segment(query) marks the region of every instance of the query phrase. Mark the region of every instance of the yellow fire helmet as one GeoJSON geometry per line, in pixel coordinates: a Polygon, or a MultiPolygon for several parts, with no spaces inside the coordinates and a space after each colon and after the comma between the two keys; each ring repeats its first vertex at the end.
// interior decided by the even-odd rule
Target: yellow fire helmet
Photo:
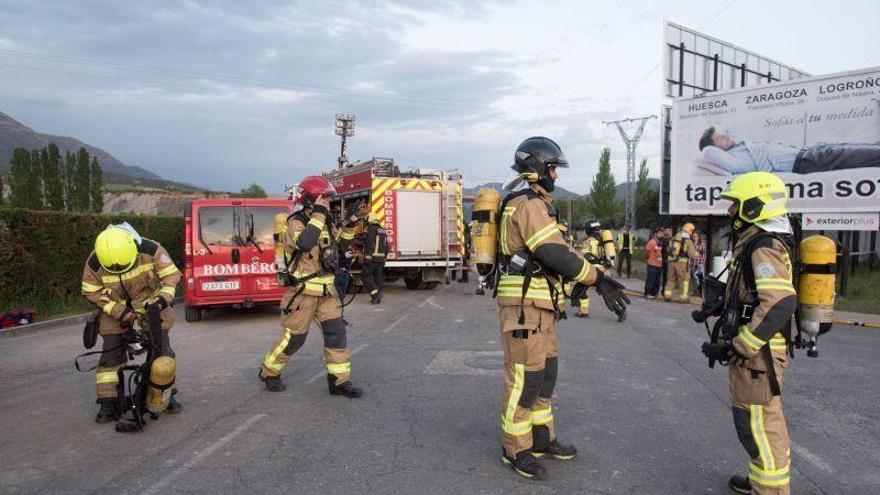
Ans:
{"type": "Polygon", "coordinates": [[[687,222],[689,223],[685,223],[682,227],[682,230],[687,233],[690,234],[693,232],[695,227],[693,223],[687,222]]]}
{"type": "Polygon", "coordinates": [[[134,265],[137,259],[138,253],[138,248],[131,234],[125,229],[115,226],[110,226],[100,233],[95,240],[95,252],[99,262],[102,267],[109,272],[114,273],[123,273],[131,269],[134,265]]]}
{"type": "Polygon", "coordinates": [[[787,214],[786,204],[788,199],[788,191],[783,181],[775,174],[760,171],[743,174],[736,177],[721,194],[722,198],[737,202],[739,206],[738,216],[743,220],[750,223],[754,223],[787,214]]]}

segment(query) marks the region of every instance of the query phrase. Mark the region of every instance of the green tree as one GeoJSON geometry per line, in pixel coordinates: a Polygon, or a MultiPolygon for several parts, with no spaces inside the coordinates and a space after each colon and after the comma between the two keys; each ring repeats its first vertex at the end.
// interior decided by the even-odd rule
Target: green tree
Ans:
{"type": "Polygon", "coordinates": [[[43,169],[42,171],[45,203],[45,207],[49,210],[54,211],[64,211],[64,196],[62,176],[60,151],[55,143],[50,143],[43,151],[45,158],[41,157],[43,169]]]}
{"type": "Polygon", "coordinates": [[[659,217],[659,205],[658,201],[659,195],[658,191],[652,187],[648,178],[649,170],[646,157],[640,163],[638,179],[636,186],[635,197],[636,219],[638,227],[649,227],[657,224],[659,217]]]}
{"type": "Polygon", "coordinates": [[[66,151],[63,172],[63,186],[65,201],[65,211],[70,212],[74,212],[75,196],[75,189],[74,185],[75,181],[76,159],[74,155],[68,151],[66,151]]]}
{"type": "Polygon", "coordinates": [[[10,195],[10,207],[26,208],[29,206],[28,187],[27,183],[30,172],[30,153],[26,150],[22,148],[16,148],[13,152],[10,162],[10,173],[9,177],[10,195]]]}
{"type": "Polygon", "coordinates": [[[103,173],[96,157],[92,157],[90,169],[90,183],[91,211],[94,213],[101,213],[103,209],[103,173]]]}
{"type": "Polygon", "coordinates": [[[622,202],[616,199],[616,185],[614,177],[611,171],[610,154],[610,148],[604,148],[600,154],[599,165],[599,169],[593,179],[590,193],[587,202],[587,209],[591,215],[595,216],[603,225],[612,225],[622,214],[623,210],[623,206],[622,202]]]}
{"type": "Polygon", "coordinates": [[[263,188],[255,182],[252,182],[249,186],[241,190],[239,196],[246,198],[266,198],[267,194],[264,188],[263,188]]]}
{"type": "Polygon", "coordinates": [[[27,184],[30,209],[39,210],[43,210],[43,187],[42,178],[43,164],[41,151],[37,149],[31,150],[31,160],[30,158],[31,169],[28,177],[27,184]]]}
{"type": "Polygon", "coordinates": [[[90,172],[89,153],[82,147],[76,152],[75,163],[75,168],[73,184],[73,188],[74,202],[73,200],[74,211],[81,212],[88,212],[90,204],[90,196],[89,192],[90,182],[90,172]]]}

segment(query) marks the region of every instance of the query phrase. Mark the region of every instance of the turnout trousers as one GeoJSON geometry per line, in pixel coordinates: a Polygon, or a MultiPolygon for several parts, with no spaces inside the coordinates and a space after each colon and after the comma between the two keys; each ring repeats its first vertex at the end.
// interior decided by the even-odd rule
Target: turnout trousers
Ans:
{"type": "MultiPolygon", "coordinates": [[[[733,419],[739,440],[750,458],[747,474],[752,486],[752,495],[788,495],[790,483],[790,442],[781,397],[772,395],[766,365],[762,356],[747,360],[733,359],[728,367],[730,395],[733,419]]],[[[784,362],[774,355],[777,379],[782,387],[784,362]]]]}
{"type": "Polygon", "coordinates": [[[295,297],[296,289],[291,287],[281,302],[282,313],[281,318],[282,332],[277,341],[272,344],[263,361],[261,368],[261,377],[275,377],[280,375],[293,354],[304,344],[313,320],[321,329],[324,341],[323,355],[327,374],[339,385],[350,380],[350,353],[347,348],[347,340],[345,326],[342,318],[339,298],[334,293],[321,296],[300,294],[295,297]]]}
{"type": "Polygon", "coordinates": [[[371,296],[378,294],[381,295],[383,291],[384,281],[384,261],[368,261],[363,264],[362,273],[364,286],[369,292],[371,296]]]}
{"type": "MultiPolygon", "coordinates": [[[[99,322],[99,333],[102,338],[102,353],[99,359],[96,371],[96,392],[97,400],[117,398],[119,382],[118,369],[128,363],[127,345],[123,334],[128,330],[121,327],[119,321],[103,313],[99,322]]],[[[162,343],[162,351],[158,356],[176,357],[170,344],[169,331],[173,323],[173,310],[169,307],[162,311],[161,315],[162,319],[161,333],[162,343]]]]}
{"type": "Polygon", "coordinates": [[[558,371],[558,350],[555,329],[555,313],[551,310],[537,308],[533,306],[524,307],[525,324],[519,324],[520,306],[501,306],[499,310],[502,330],[501,334],[505,363],[505,382],[501,405],[502,445],[507,456],[515,457],[517,453],[535,448],[542,449],[556,438],[551,401],[558,371]]]}
{"type": "Polygon", "coordinates": [[[667,262],[667,278],[663,293],[663,296],[666,301],[671,301],[676,290],[680,292],[678,301],[685,302],[689,301],[688,291],[689,293],[690,277],[687,261],[677,261],[671,260],[667,262]]]}

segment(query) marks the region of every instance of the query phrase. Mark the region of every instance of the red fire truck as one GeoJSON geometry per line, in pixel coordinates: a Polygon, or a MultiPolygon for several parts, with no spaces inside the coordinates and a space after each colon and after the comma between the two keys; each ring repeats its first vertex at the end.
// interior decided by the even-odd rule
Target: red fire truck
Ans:
{"type": "Polygon", "coordinates": [[[184,214],[184,273],[185,319],[190,322],[201,320],[203,309],[223,306],[248,308],[263,303],[277,303],[285,293],[285,288],[277,283],[274,262],[273,230],[275,214],[282,213],[288,215],[292,212],[293,202],[285,199],[249,199],[224,198],[193,200],[186,204],[184,214]]]}
{"type": "Polygon", "coordinates": [[[402,277],[410,290],[433,289],[447,277],[449,270],[461,270],[464,240],[461,175],[456,173],[419,169],[401,172],[392,159],[374,158],[370,160],[350,164],[323,174],[338,191],[330,208],[340,213],[359,209],[365,214],[369,211],[378,215],[387,235],[388,250],[385,267],[386,281],[392,282],[402,277]]]}

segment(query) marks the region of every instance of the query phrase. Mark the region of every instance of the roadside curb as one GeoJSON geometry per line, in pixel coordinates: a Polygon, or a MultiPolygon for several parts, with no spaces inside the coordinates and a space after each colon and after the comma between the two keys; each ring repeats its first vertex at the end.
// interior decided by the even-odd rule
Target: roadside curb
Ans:
{"type": "MultiPolygon", "coordinates": [[[[4,329],[0,329],[0,340],[47,331],[54,330],[66,326],[84,323],[93,312],[93,310],[85,313],[59,318],[36,322],[26,325],[4,329]]],[[[172,302],[175,306],[183,302],[183,298],[177,298],[172,302]]]]}

